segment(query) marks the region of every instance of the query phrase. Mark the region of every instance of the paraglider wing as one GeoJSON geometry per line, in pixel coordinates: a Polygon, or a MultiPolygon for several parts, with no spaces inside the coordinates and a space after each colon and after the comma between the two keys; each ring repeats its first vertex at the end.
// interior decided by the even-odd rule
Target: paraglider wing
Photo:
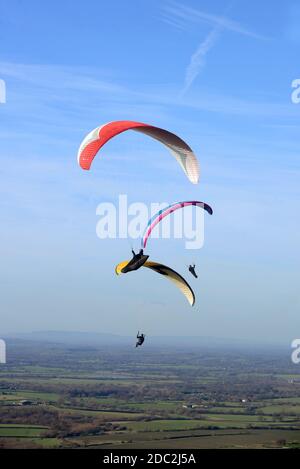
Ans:
{"type": "Polygon", "coordinates": [[[190,181],[194,184],[198,184],[200,171],[198,161],[195,155],[189,145],[176,135],[166,130],[140,122],[128,121],[114,121],[96,128],[87,135],[81,144],[78,153],[78,162],[82,169],[89,170],[93,160],[102,146],[112,138],[121,133],[128,130],[134,130],[145,134],[159,141],[167,147],[180,165],[190,181]]]}
{"type": "Polygon", "coordinates": [[[172,204],[156,213],[149,221],[143,235],[141,243],[142,247],[145,248],[147,244],[148,239],[152,231],[158,223],[175,211],[183,208],[189,206],[194,206],[201,207],[211,215],[213,214],[212,208],[207,204],[203,202],[199,201],[183,201],[176,203],[172,204]]]}
{"type": "Polygon", "coordinates": [[[130,261],[128,260],[126,261],[124,261],[120,263],[115,267],[115,271],[116,275],[121,275],[122,273],[122,269],[127,266],[130,261]]]}
{"type": "MultiPolygon", "coordinates": [[[[162,264],[150,261],[146,261],[143,266],[151,269],[160,274],[164,276],[177,286],[179,289],[187,299],[190,305],[193,306],[195,302],[195,296],[193,291],[189,285],[183,277],[175,271],[169,267],[162,264]]],[[[115,271],[117,275],[121,275],[122,271],[129,261],[123,261],[116,266],[115,271]]]]}
{"type": "Polygon", "coordinates": [[[165,276],[172,282],[177,286],[187,299],[190,305],[193,306],[195,302],[195,296],[193,291],[189,285],[183,277],[175,271],[169,267],[159,263],[149,261],[144,264],[144,266],[153,270],[160,274],[165,276]]]}

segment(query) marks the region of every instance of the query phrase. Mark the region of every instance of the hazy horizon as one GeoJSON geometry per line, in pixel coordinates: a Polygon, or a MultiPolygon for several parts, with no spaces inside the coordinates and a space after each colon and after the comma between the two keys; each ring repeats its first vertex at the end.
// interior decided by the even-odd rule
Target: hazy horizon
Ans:
{"type": "MultiPolygon", "coordinates": [[[[10,331],[3,333],[1,337],[6,340],[23,339],[29,342],[52,342],[64,344],[93,345],[106,346],[104,347],[135,343],[135,334],[119,334],[112,332],[101,332],[70,330],[33,330],[33,331],[21,333],[10,331]]],[[[157,334],[148,336],[146,332],[147,342],[147,348],[158,345],[174,346],[183,347],[190,346],[195,347],[213,348],[213,347],[230,349],[231,347],[234,349],[239,348],[244,349],[255,348],[264,348],[268,349],[278,347],[292,353],[291,344],[285,341],[267,340],[263,341],[260,339],[237,337],[224,337],[193,335],[161,335],[157,334]]]]}

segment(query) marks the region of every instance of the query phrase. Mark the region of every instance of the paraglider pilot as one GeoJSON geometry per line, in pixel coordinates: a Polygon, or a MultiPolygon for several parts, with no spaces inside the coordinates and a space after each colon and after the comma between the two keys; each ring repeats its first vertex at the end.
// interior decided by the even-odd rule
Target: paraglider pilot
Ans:
{"type": "Polygon", "coordinates": [[[143,249],[140,249],[139,253],[137,255],[133,249],[131,250],[132,252],[134,261],[135,260],[139,260],[143,255],[143,249]]]}
{"type": "Polygon", "coordinates": [[[139,334],[139,333],[138,331],[137,338],[136,347],[141,346],[143,343],[145,339],[145,335],[143,334],[139,334]]]}
{"type": "Polygon", "coordinates": [[[198,278],[198,277],[195,271],[195,264],[191,264],[193,265],[189,265],[188,269],[192,275],[196,278],[198,278]]]}
{"type": "Polygon", "coordinates": [[[148,255],[144,255],[143,250],[144,249],[140,249],[139,253],[136,254],[132,248],[132,252],[133,256],[131,260],[128,263],[122,270],[122,273],[125,273],[136,270],[143,266],[144,264],[147,260],[149,256],[148,255]]]}

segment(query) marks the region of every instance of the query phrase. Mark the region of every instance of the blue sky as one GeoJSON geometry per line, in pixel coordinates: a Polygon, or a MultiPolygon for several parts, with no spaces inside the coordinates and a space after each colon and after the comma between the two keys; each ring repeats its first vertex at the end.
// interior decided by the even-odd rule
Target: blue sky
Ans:
{"type": "Polygon", "coordinates": [[[299,78],[300,8],[296,2],[223,1],[120,1],[101,2],[97,0],[52,2],[0,0],[0,78],[6,81],[7,103],[0,104],[1,214],[1,262],[0,333],[46,329],[94,331],[134,334],[139,327],[148,334],[197,335],[289,343],[299,332],[299,169],[299,130],[300,106],[291,102],[292,80],[299,78]],[[126,240],[99,240],[96,236],[96,207],[100,202],[117,201],[118,194],[128,194],[129,202],[171,202],[196,198],[210,203],[216,213],[205,222],[205,248],[193,253],[185,251],[183,240],[152,240],[150,252],[152,259],[168,264],[187,276],[186,263],[195,261],[200,275],[197,283],[190,279],[197,296],[196,306],[192,309],[173,287],[147,270],[116,279],[113,266],[128,256],[129,244],[126,240]],[[123,134],[107,145],[89,173],[77,167],[76,156],[78,147],[84,135],[99,124],[121,119],[142,121],[163,127],[177,133],[189,143],[199,158],[202,172],[200,185],[192,186],[164,149],[154,141],[134,133],[123,134]]]}

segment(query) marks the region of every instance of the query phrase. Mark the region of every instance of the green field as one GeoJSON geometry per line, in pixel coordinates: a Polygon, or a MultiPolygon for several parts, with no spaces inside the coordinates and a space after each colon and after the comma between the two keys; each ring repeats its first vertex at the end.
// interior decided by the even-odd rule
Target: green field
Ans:
{"type": "Polygon", "coordinates": [[[257,416],[226,414],[228,415],[212,414],[206,414],[205,418],[197,420],[193,419],[177,420],[159,420],[136,422],[119,422],[128,429],[134,431],[145,431],[149,432],[154,431],[174,431],[207,427],[232,428],[245,428],[249,425],[261,426],[270,425],[274,425],[270,418],[264,422],[260,422],[257,416]]]}
{"type": "Polygon", "coordinates": [[[24,426],[18,425],[20,426],[8,425],[1,425],[0,430],[0,437],[22,437],[26,438],[39,436],[46,430],[45,428],[29,426],[24,426]]]}
{"type": "Polygon", "coordinates": [[[287,415],[300,414],[300,405],[289,405],[284,404],[280,405],[271,405],[259,408],[261,409],[259,410],[265,414],[285,414],[287,415]]]}
{"type": "Polygon", "coordinates": [[[227,352],[215,352],[203,353],[196,350],[180,351],[166,349],[136,354],[135,350],[71,348],[41,344],[23,348],[18,342],[14,347],[15,361],[0,368],[0,447],[30,447],[53,448],[57,447],[158,448],[199,448],[300,447],[300,383],[290,381],[290,375],[297,381],[297,374],[285,357],[273,359],[268,356],[227,352]],[[20,359],[23,366],[17,365],[20,359]]]}
{"type": "Polygon", "coordinates": [[[58,400],[60,396],[56,393],[43,392],[25,391],[21,391],[23,392],[11,392],[7,394],[1,394],[0,392],[0,402],[3,401],[18,401],[22,400],[43,401],[56,401],[58,400]]]}

